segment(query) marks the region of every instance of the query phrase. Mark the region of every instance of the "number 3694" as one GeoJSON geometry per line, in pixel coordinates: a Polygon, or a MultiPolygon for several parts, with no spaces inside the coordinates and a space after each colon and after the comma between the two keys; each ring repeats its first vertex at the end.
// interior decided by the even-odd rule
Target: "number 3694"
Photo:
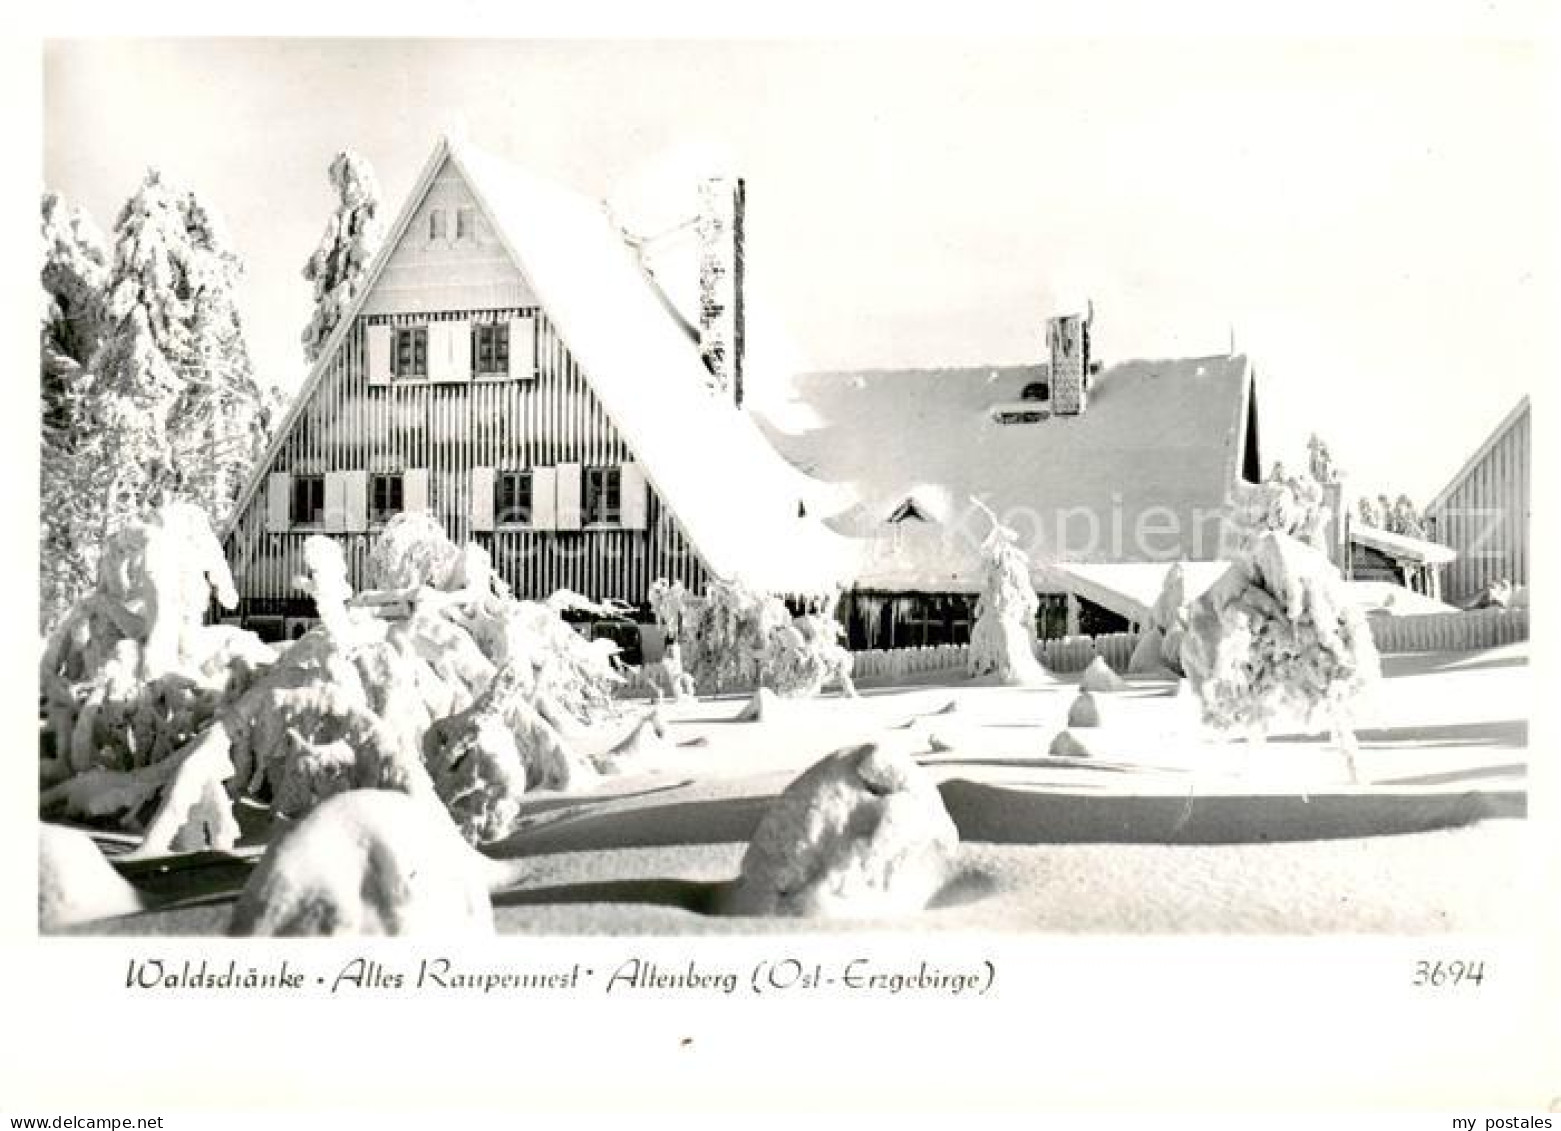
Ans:
{"type": "Polygon", "coordinates": [[[1415,963],[1412,985],[1419,987],[1450,987],[1467,984],[1481,985],[1485,977],[1484,961],[1440,961],[1422,960],[1415,963]]]}

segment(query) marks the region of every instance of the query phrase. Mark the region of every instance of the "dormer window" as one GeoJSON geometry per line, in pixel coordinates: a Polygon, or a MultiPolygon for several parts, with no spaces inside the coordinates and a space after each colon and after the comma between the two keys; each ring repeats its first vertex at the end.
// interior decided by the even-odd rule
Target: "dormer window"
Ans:
{"type": "Polygon", "coordinates": [[[443,240],[447,238],[447,217],[445,211],[440,209],[434,209],[429,214],[429,240],[443,240]]]}
{"type": "Polygon", "coordinates": [[[898,524],[909,519],[925,522],[931,521],[918,505],[913,498],[906,498],[886,520],[892,524],[898,524]]]}

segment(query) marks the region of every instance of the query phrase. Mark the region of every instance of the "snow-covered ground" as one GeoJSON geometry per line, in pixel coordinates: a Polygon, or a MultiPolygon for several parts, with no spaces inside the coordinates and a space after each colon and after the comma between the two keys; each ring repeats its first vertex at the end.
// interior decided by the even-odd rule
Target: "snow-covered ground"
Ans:
{"type": "MultiPolygon", "coordinates": [[[[789,702],[759,722],[735,721],[747,700],[730,696],[665,707],[668,743],[652,749],[641,769],[587,793],[526,795],[522,828],[487,853],[516,862],[517,882],[493,897],[498,929],[518,933],[685,933],[841,929],[839,924],[713,915],[715,900],[737,873],[743,849],[770,800],[804,768],[838,746],[867,741],[903,745],[936,779],[961,835],[959,877],[928,912],[874,925],[899,930],[989,929],[1069,932],[1374,932],[1499,931],[1525,914],[1510,878],[1524,859],[1530,827],[1525,816],[1529,670],[1526,643],[1473,654],[1386,656],[1383,683],[1359,732],[1361,785],[1349,785],[1343,760],[1325,735],[1275,734],[1262,746],[1210,742],[1172,680],[1134,678],[1126,691],[1097,695],[1103,726],[1075,731],[1092,753],[1086,760],[1047,756],[1077,691],[1075,676],[1043,688],[976,687],[955,672],[914,686],[862,687],[862,697],[789,702]]],[[[117,933],[220,934],[258,849],[237,857],[209,855],[125,865],[126,874],[162,907],[84,928],[117,933]]],[[[252,839],[264,835],[265,813],[247,810],[252,839]]],[[[621,720],[626,732],[649,705],[636,703],[621,720]]]]}

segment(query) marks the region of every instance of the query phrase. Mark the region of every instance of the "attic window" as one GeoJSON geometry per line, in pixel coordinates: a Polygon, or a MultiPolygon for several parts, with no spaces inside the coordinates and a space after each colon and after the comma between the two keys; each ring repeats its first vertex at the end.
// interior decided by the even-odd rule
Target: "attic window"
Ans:
{"type": "Polygon", "coordinates": [[[475,227],[475,214],[473,209],[469,207],[463,207],[456,210],[456,240],[465,240],[473,238],[475,227]]]}
{"type": "Polygon", "coordinates": [[[1022,390],[1021,399],[1025,401],[1049,401],[1051,397],[1050,384],[1045,381],[1038,381],[1027,384],[1022,390]]]}
{"type": "Polygon", "coordinates": [[[447,222],[446,213],[440,209],[430,211],[429,218],[429,240],[442,240],[447,238],[447,222]]]}
{"type": "Polygon", "coordinates": [[[925,514],[912,498],[906,498],[888,518],[886,522],[897,524],[909,519],[913,519],[924,522],[930,521],[929,517],[925,514]]]}

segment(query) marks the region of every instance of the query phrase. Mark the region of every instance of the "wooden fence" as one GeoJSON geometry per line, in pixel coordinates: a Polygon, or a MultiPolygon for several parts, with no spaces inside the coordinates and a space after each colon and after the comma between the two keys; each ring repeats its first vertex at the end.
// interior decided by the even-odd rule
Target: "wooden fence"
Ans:
{"type": "Polygon", "coordinates": [[[1384,653],[1480,650],[1529,638],[1529,617],[1527,608],[1515,609],[1492,608],[1484,610],[1399,617],[1380,616],[1371,618],[1372,633],[1379,650],[1384,653]]]}
{"type": "MultiPolygon", "coordinates": [[[[968,659],[968,644],[948,644],[915,648],[853,652],[855,678],[904,678],[926,672],[964,669],[968,659]]],[[[1037,651],[1042,662],[1049,670],[1064,673],[1082,671],[1096,655],[1102,655],[1115,670],[1126,669],[1137,636],[1129,633],[1114,633],[1094,637],[1080,636],[1040,641],[1037,651]]]]}
{"type": "MultiPolygon", "coordinates": [[[[1528,609],[1491,609],[1478,611],[1399,617],[1372,617],[1369,622],[1378,650],[1384,653],[1478,650],[1529,638],[1528,609]]],[[[915,648],[853,652],[855,679],[901,679],[929,672],[965,669],[969,646],[950,644],[915,648]]],[[[1055,673],[1081,672],[1097,654],[1115,670],[1125,671],[1138,637],[1134,633],[1117,633],[1093,637],[1079,636],[1040,641],[1037,652],[1044,666],[1055,673]]]]}

